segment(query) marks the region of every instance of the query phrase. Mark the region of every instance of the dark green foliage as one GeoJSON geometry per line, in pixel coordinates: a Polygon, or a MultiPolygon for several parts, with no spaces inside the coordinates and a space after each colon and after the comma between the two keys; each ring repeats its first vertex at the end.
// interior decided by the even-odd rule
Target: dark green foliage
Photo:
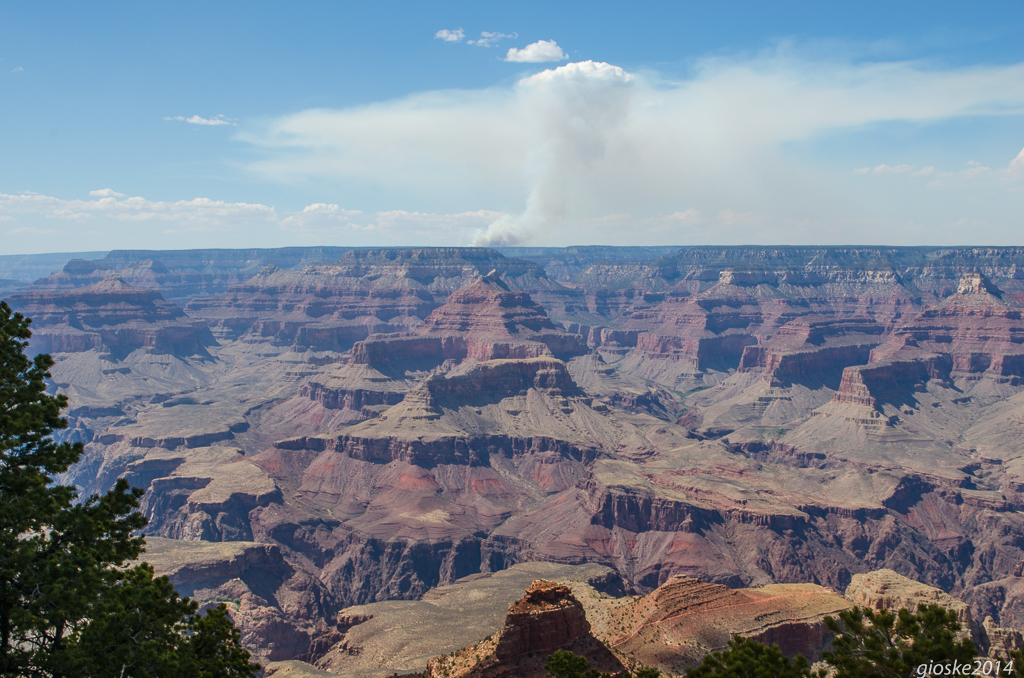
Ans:
{"type": "Polygon", "coordinates": [[[806,659],[801,654],[792,660],[784,656],[777,645],[768,646],[750,639],[736,636],[729,643],[729,649],[721,652],[715,652],[705,657],[701,665],[687,671],[687,678],[809,678],[813,675],[806,659]]]}
{"type": "Polygon", "coordinates": [[[47,395],[45,380],[54,361],[45,354],[29,360],[25,354],[30,321],[0,302],[0,676],[60,677],[248,677],[257,673],[223,607],[200,616],[195,602],[178,597],[167,577],[156,578],[148,565],[123,569],[144,550],[144,538],[132,535],[147,522],[137,510],[142,492],[121,479],[108,494],[79,502],[75,488],[54,483],[55,476],[66,471],[83,453],[81,444],[56,444],[51,433],[67,426],[59,413],[67,404],[67,397],[47,395]]]}
{"type": "MultiPolygon", "coordinates": [[[[584,658],[566,650],[557,650],[548,657],[545,668],[552,678],[612,678],[611,674],[589,668],[589,662],[584,658]]],[[[628,672],[621,674],[621,678],[659,678],[661,674],[658,670],[647,667],[642,667],[633,672],[628,672]]]]}
{"type": "Polygon", "coordinates": [[[839,613],[839,620],[829,617],[824,620],[829,630],[836,635],[831,651],[823,653],[824,660],[837,669],[839,678],[901,678],[911,675],[923,664],[939,664],[957,661],[964,665],[972,663],[975,656],[975,646],[968,638],[957,642],[954,635],[960,628],[955,613],[937,605],[921,605],[916,615],[903,608],[896,614],[886,611],[875,612],[869,609],[853,608],[839,613]]]}
{"type": "Polygon", "coordinates": [[[557,650],[548,657],[545,668],[553,678],[582,678],[589,668],[589,662],[583,657],[578,656],[569,651],[563,650],[557,650]]]}

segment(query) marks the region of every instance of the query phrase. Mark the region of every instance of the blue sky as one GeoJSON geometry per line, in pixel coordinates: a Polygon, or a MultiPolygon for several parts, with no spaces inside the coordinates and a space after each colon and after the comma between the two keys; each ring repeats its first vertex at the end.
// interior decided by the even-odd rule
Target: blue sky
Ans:
{"type": "Polygon", "coordinates": [[[972,7],[964,3],[531,3],[527,2],[221,3],[0,2],[0,254],[103,249],[309,245],[628,244],[1021,244],[1024,186],[1024,4],[1007,2],[972,7]]]}

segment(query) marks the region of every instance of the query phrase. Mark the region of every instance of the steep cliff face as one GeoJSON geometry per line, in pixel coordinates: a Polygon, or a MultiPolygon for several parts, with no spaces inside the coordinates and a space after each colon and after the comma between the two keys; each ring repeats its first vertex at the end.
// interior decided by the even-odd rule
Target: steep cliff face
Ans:
{"type": "Polygon", "coordinates": [[[354,362],[370,364],[403,360],[425,360],[437,363],[447,360],[527,359],[546,355],[567,358],[586,353],[586,345],[582,337],[556,327],[541,308],[526,293],[514,290],[498,276],[497,271],[493,271],[465,288],[452,294],[447,301],[429,314],[413,336],[376,336],[359,343],[353,350],[354,362]]]}
{"type": "Polygon", "coordinates": [[[1024,377],[1024,321],[1020,315],[1024,307],[1006,297],[983,275],[975,273],[962,276],[955,294],[895,327],[884,343],[872,350],[869,366],[848,368],[834,401],[868,406],[880,411],[885,402],[899,406],[915,402],[913,393],[924,389],[926,382],[933,380],[954,384],[969,390],[974,382],[985,380],[1017,386],[1024,377]]]}
{"type": "Polygon", "coordinates": [[[522,599],[510,606],[502,629],[493,637],[452,655],[433,658],[427,664],[426,677],[431,678],[501,678],[514,676],[524,678],[540,678],[548,674],[544,667],[548,655],[558,649],[565,649],[586,658],[592,668],[616,673],[624,668],[623,664],[590,633],[591,629],[582,604],[574,597],[569,586],[538,579],[528,587],[522,599]]]}
{"type": "Polygon", "coordinates": [[[86,287],[58,290],[32,290],[13,295],[9,300],[12,307],[33,319],[32,350],[36,352],[57,353],[72,353],[100,349],[119,358],[139,348],[182,356],[207,355],[207,347],[215,343],[205,325],[188,318],[180,308],[164,300],[158,292],[131,286],[119,278],[110,278],[86,287]]]}
{"type": "Polygon", "coordinates": [[[475,278],[491,270],[536,287],[556,287],[534,263],[506,259],[490,249],[471,250],[454,248],[418,248],[381,250],[351,250],[333,264],[310,266],[298,271],[289,271],[273,266],[266,268],[244,284],[235,286],[228,293],[192,301],[187,310],[193,316],[206,319],[219,335],[232,339],[243,336],[320,350],[347,350],[356,342],[374,333],[405,332],[417,326],[453,292],[471,284],[475,278]]]}

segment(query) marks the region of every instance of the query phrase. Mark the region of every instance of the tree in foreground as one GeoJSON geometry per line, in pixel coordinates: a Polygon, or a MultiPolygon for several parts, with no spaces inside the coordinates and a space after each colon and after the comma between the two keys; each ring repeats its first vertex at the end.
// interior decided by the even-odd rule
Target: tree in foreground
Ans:
{"type": "Polygon", "coordinates": [[[916,615],[903,608],[896,613],[855,607],[839,613],[839,620],[826,616],[825,625],[835,636],[832,650],[823,654],[824,661],[836,669],[840,678],[893,678],[913,675],[921,665],[973,664],[977,649],[969,638],[955,639],[960,626],[955,613],[940,606],[921,604],[916,615]]]}
{"type": "Polygon", "coordinates": [[[736,635],[729,643],[729,650],[708,654],[699,666],[687,671],[687,678],[811,678],[812,674],[810,666],[806,658],[799,654],[792,660],[783,655],[777,644],[770,646],[736,635]]]}
{"type": "Polygon", "coordinates": [[[687,678],[820,678],[828,675],[838,678],[905,678],[912,675],[920,675],[920,667],[952,664],[973,665],[976,648],[969,639],[956,640],[956,633],[961,628],[955,613],[937,605],[921,605],[917,615],[903,608],[896,613],[854,607],[839,613],[839,618],[825,617],[825,625],[834,636],[831,650],[823,653],[823,659],[832,671],[812,671],[806,659],[801,654],[791,661],[781,653],[777,645],[769,646],[737,636],[731,642],[728,650],[707,655],[701,665],[687,672],[687,678]]]}
{"type": "MultiPolygon", "coordinates": [[[[586,658],[577,655],[570,651],[564,650],[557,650],[548,657],[545,668],[552,678],[612,678],[610,674],[589,668],[589,663],[586,658]]],[[[632,672],[628,672],[621,678],[659,678],[661,672],[653,668],[643,667],[632,672]]]]}
{"type": "Polygon", "coordinates": [[[55,443],[51,433],[67,426],[59,411],[68,405],[65,395],[47,395],[45,381],[54,362],[48,355],[26,357],[30,321],[0,301],[0,675],[48,678],[102,677],[163,678],[247,678],[259,671],[239,643],[239,636],[223,606],[200,615],[195,601],[179,598],[167,577],[155,577],[149,565],[126,567],[144,551],[144,538],[132,535],[147,523],[137,510],[142,492],[121,479],[107,495],[90,497],[79,503],[76,488],[56,484],[53,479],[80,459],[82,444],[55,443]]]}

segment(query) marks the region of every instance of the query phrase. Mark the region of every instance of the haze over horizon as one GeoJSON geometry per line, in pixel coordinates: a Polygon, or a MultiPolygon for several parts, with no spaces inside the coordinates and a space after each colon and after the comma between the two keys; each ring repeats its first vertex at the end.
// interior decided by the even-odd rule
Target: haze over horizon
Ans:
{"type": "Polygon", "coordinates": [[[1003,1],[974,14],[953,3],[863,3],[846,8],[799,2],[764,7],[756,3],[611,3],[401,4],[182,3],[160,8],[121,2],[0,5],[0,158],[0,254],[137,249],[311,245],[651,245],[746,244],[1009,245],[1020,244],[1024,166],[1024,46],[1018,37],[1024,6],[1003,1]]]}

